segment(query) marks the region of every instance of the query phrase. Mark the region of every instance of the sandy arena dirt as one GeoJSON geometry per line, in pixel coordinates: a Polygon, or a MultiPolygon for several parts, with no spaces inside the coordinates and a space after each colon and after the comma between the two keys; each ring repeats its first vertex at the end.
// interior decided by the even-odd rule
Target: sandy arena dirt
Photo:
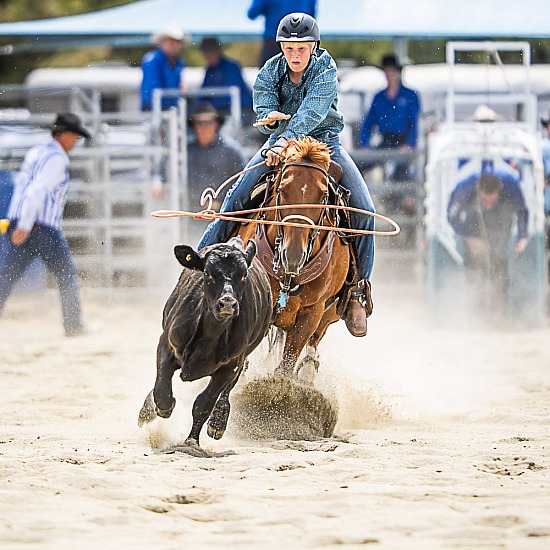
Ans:
{"type": "MultiPolygon", "coordinates": [[[[210,440],[203,431],[201,444],[216,457],[196,458],[169,447],[181,443],[190,427],[191,402],[204,383],[183,384],[176,376],[174,384],[178,403],[171,420],[155,420],[150,428],[137,428],[138,411],[154,380],[156,347],[165,297],[128,299],[115,294],[100,298],[84,290],[84,311],[92,333],[72,339],[63,337],[57,292],[12,296],[0,321],[0,377],[2,381],[0,444],[0,547],[53,549],[190,548],[358,548],[368,545],[390,549],[467,548],[545,549],[550,546],[549,414],[550,410],[550,328],[520,329],[509,326],[489,330],[480,325],[434,326],[416,283],[385,281],[382,272],[373,282],[375,309],[366,339],[353,339],[341,323],[332,327],[321,345],[321,366],[316,385],[338,408],[338,421],[333,438],[310,441],[257,441],[245,439],[231,428],[221,441],[210,440]]],[[[264,345],[252,357],[248,377],[270,364],[264,345]]]]}

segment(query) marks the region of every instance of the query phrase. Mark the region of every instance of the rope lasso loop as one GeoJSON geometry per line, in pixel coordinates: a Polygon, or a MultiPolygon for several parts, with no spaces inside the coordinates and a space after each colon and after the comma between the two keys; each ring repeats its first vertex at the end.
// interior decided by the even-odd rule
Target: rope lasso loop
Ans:
{"type": "MultiPolygon", "coordinates": [[[[199,213],[175,210],[160,210],[150,213],[154,217],[162,218],[183,217],[192,217],[196,219],[203,219],[210,220],[221,219],[241,223],[253,223],[267,225],[285,226],[303,228],[303,223],[284,221],[278,221],[263,219],[254,219],[241,217],[251,214],[288,209],[302,209],[321,208],[347,211],[370,216],[390,224],[394,229],[390,231],[367,230],[328,226],[313,225],[309,225],[309,229],[317,229],[327,231],[336,231],[340,233],[348,233],[353,236],[366,235],[392,236],[397,235],[400,231],[400,227],[395,221],[390,218],[380,214],[348,206],[309,204],[301,204],[297,205],[283,205],[263,207],[251,209],[221,213],[217,213],[212,210],[204,210],[199,213]]],[[[292,218],[297,216],[288,216],[292,218]]]]}
{"type": "Polygon", "coordinates": [[[241,175],[258,167],[265,164],[265,160],[254,165],[244,169],[225,180],[215,191],[212,187],[205,188],[201,194],[200,203],[201,206],[207,206],[204,210],[199,213],[196,213],[198,217],[192,216],[196,219],[214,219],[212,218],[205,218],[200,215],[204,212],[208,213],[211,212],[215,212],[212,208],[213,200],[217,198],[222,189],[229,183],[241,175]]]}

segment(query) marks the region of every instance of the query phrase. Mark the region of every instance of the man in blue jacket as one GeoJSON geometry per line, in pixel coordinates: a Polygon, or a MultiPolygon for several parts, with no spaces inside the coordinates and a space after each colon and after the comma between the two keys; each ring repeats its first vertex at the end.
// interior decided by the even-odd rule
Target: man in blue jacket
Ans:
{"type": "MultiPolygon", "coordinates": [[[[153,37],[158,46],[155,50],[149,52],[143,57],[141,66],[143,74],[141,89],[141,111],[149,111],[153,110],[153,90],[158,89],[173,89],[180,90],[182,86],[182,71],[185,65],[179,54],[184,44],[184,35],[178,27],[171,26],[153,37]]],[[[165,97],[161,99],[161,110],[167,110],[178,104],[178,97],[165,97]]]]}
{"type": "MultiPolygon", "coordinates": [[[[224,55],[221,44],[217,38],[213,37],[207,37],[202,40],[200,47],[202,53],[206,61],[207,65],[203,82],[201,88],[215,87],[226,87],[233,86],[238,87],[240,91],[241,109],[245,123],[252,123],[251,117],[253,116],[252,105],[252,91],[249,85],[244,80],[240,64],[224,55]]],[[[230,113],[230,98],[227,94],[218,96],[208,97],[208,103],[214,107],[222,117],[227,117],[230,113]]]]}

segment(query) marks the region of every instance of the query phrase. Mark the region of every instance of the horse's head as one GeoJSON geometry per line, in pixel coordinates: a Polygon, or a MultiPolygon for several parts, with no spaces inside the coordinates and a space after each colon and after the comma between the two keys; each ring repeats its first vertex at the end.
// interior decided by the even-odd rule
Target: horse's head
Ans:
{"type": "MultiPolygon", "coordinates": [[[[328,199],[328,170],[330,163],[330,152],[328,147],[325,143],[319,142],[310,137],[306,137],[299,140],[291,140],[285,152],[286,159],[283,166],[277,193],[277,205],[326,204],[328,199]]],[[[314,245],[315,239],[319,231],[311,226],[321,225],[323,220],[325,208],[311,208],[281,209],[279,216],[280,220],[303,225],[304,227],[281,226],[278,232],[280,243],[279,247],[281,264],[286,274],[297,275],[308,260],[314,245]]]]}

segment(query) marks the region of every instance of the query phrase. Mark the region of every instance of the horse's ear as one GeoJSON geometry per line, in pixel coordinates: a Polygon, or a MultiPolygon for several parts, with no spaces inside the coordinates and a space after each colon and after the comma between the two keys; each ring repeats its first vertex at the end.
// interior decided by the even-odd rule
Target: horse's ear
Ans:
{"type": "Polygon", "coordinates": [[[250,267],[254,258],[256,254],[257,248],[255,241],[253,239],[249,239],[247,243],[247,246],[245,252],[244,251],[245,258],[247,262],[248,267],[250,267]]]}
{"type": "Polygon", "coordinates": [[[187,268],[199,271],[203,271],[204,267],[204,258],[199,255],[193,248],[187,245],[177,245],[174,249],[174,253],[177,259],[181,265],[187,268]]]}

